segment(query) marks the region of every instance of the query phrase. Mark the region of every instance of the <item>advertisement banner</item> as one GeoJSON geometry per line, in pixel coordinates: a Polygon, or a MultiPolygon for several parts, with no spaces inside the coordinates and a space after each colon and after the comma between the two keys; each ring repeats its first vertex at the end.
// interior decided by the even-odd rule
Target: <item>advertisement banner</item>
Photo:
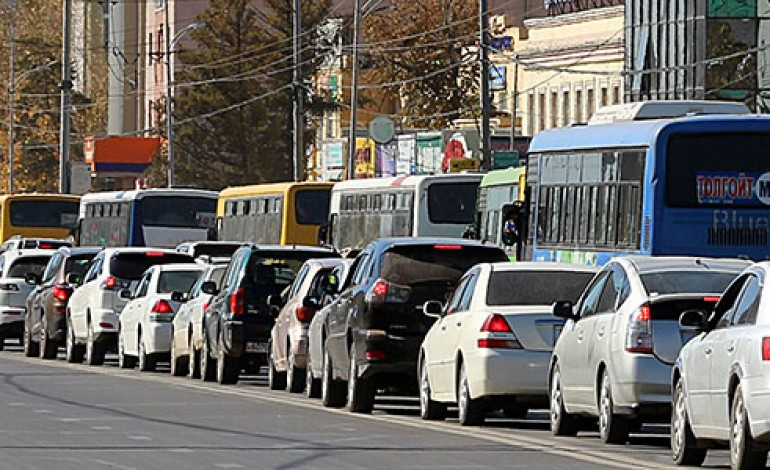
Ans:
{"type": "Polygon", "coordinates": [[[396,144],[398,149],[396,164],[396,171],[399,176],[414,174],[415,173],[416,149],[416,135],[412,134],[407,135],[401,135],[397,136],[396,144]]]}
{"type": "Polygon", "coordinates": [[[745,206],[770,205],[770,173],[730,172],[698,172],[696,176],[697,182],[697,199],[699,204],[711,204],[745,206]]]}
{"type": "Polygon", "coordinates": [[[375,176],[375,144],[373,140],[366,138],[356,138],[355,167],[355,173],[354,178],[371,178],[375,176]]]}
{"type": "Polygon", "coordinates": [[[331,141],[322,143],[322,169],[323,169],[321,177],[322,181],[338,181],[342,179],[344,171],[345,149],[345,145],[344,141],[331,141]]]}
{"type": "Polygon", "coordinates": [[[395,142],[384,144],[376,144],[375,172],[377,177],[396,176],[397,174],[397,159],[398,147],[395,142]]]}
{"type": "Polygon", "coordinates": [[[443,156],[441,166],[441,172],[445,173],[449,172],[451,159],[462,158],[471,159],[480,157],[480,139],[479,132],[474,129],[464,129],[460,130],[445,130],[441,132],[442,140],[443,156]]]}
{"type": "Polygon", "coordinates": [[[442,150],[442,137],[440,133],[425,133],[416,135],[416,174],[433,174],[440,173],[441,168],[442,150]]]}

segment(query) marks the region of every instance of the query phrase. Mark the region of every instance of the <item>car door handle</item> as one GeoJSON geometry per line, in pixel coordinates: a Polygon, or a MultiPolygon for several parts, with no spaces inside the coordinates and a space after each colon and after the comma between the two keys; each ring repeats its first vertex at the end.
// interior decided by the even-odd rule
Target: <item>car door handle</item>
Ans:
{"type": "Polygon", "coordinates": [[[597,335],[600,339],[601,338],[604,336],[605,332],[604,328],[602,328],[598,331],[597,335]]]}
{"type": "Polygon", "coordinates": [[[584,333],[581,329],[581,331],[579,331],[577,337],[578,341],[582,341],[584,337],[584,333]]]}
{"type": "Polygon", "coordinates": [[[732,343],[728,345],[727,348],[726,347],[728,353],[733,353],[735,350],[735,345],[732,343]]]}
{"type": "Polygon", "coordinates": [[[713,350],[709,347],[708,347],[704,349],[704,353],[707,355],[710,355],[712,351],[713,350]]]}
{"type": "Polygon", "coordinates": [[[463,325],[462,324],[461,322],[457,322],[456,325],[457,326],[459,327],[463,325]]]}

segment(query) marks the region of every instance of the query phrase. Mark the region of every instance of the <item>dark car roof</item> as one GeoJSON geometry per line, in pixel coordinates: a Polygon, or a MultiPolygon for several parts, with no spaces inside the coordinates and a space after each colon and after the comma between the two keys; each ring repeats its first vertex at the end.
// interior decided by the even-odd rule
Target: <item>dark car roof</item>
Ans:
{"type": "Polygon", "coordinates": [[[653,256],[627,256],[628,261],[632,263],[637,271],[641,274],[652,272],[686,270],[721,271],[738,273],[747,267],[751,265],[750,261],[737,259],[697,257],[669,256],[651,257],[653,256]]]}
{"type": "Polygon", "coordinates": [[[325,256],[318,256],[321,257],[332,257],[338,253],[334,249],[326,247],[309,246],[301,245],[272,245],[251,243],[247,242],[239,249],[247,248],[256,251],[276,251],[299,252],[308,252],[317,253],[325,256]]]}
{"type": "Polygon", "coordinates": [[[495,245],[480,242],[474,240],[439,237],[395,237],[393,238],[381,238],[374,241],[369,244],[379,250],[385,250],[393,247],[402,246],[412,246],[435,245],[447,244],[448,245],[459,245],[465,247],[473,247],[494,249],[503,251],[495,245]]]}

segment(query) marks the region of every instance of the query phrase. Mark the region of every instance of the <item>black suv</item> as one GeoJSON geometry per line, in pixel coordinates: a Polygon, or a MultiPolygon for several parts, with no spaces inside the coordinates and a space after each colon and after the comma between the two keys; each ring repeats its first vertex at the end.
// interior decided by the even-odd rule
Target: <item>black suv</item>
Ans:
{"type": "Polygon", "coordinates": [[[266,365],[267,354],[270,349],[269,342],[276,315],[284,301],[282,297],[286,288],[292,284],[303,263],[311,258],[326,258],[338,256],[333,250],[315,247],[268,245],[259,245],[247,243],[233,254],[221,284],[221,291],[211,282],[206,282],[201,286],[202,292],[214,295],[203,317],[203,337],[200,366],[202,379],[208,381],[216,379],[221,384],[236,384],[242,371],[255,374],[262,365],[266,365]]]}
{"type": "Polygon", "coordinates": [[[59,345],[63,344],[66,337],[66,309],[68,301],[74,289],[83,277],[91,260],[101,251],[101,247],[92,247],[76,248],[62,247],[51,257],[41,277],[33,273],[28,274],[25,279],[27,283],[36,285],[35,289],[28,295],[24,326],[24,334],[30,343],[27,351],[32,355],[39,353],[40,357],[46,359],[55,359],[59,345]],[[75,281],[74,285],[69,281],[75,281]]]}
{"type": "Polygon", "coordinates": [[[508,261],[507,254],[498,247],[465,240],[433,238],[393,238],[376,240],[367,246],[356,259],[351,269],[352,274],[340,288],[337,308],[330,311],[326,320],[327,337],[324,349],[322,380],[322,400],[325,406],[343,406],[346,400],[350,410],[356,412],[372,412],[376,390],[385,389],[389,392],[415,394],[418,356],[422,340],[434,321],[422,312],[423,303],[430,300],[445,301],[463,274],[476,263],[508,261]]]}

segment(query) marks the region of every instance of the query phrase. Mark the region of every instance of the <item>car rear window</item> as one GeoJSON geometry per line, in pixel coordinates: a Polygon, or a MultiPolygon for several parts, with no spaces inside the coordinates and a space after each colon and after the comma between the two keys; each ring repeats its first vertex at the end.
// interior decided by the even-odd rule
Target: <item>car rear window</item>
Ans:
{"type": "Polygon", "coordinates": [[[520,305],[550,305],[556,301],[568,299],[576,302],[583,290],[594,274],[589,272],[539,271],[498,271],[491,273],[487,294],[486,303],[491,306],[520,305]]]}
{"type": "Polygon", "coordinates": [[[202,272],[197,270],[193,270],[189,271],[167,271],[161,272],[158,281],[157,293],[188,292],[197,279],[202,275],[202,272]]]}
{"type": "Polygon", "coordinates": [[[51,256],[41,256],[39,257],[26,257],[18,258],[12,262],[8,270],[7,277],[16,278],[23,278],[29,273],[34,273],[39,276],[41,276],[51,256]]]}
{"type": "Polygon", "coordinates": [[[151,266],[158,265],[176,263],[189,263],[194,261],[189,255],[178,253],[168,253],[164,252],[146,251],[148,252],[118,253],[113,255],[110,261],[110,273],[119,278],[129,280],[135,280],[139,279],[144,271],[151,266]]]}
{"type": "Polygon", "coordinates": [[[240,244],[219,244],[221,243],[214,244],[202,243],[200,244],[196,244],[191,247],[190,254],[195,257],[206,255],[213,257],[231,257],[234,252],[242,245],[240,244]]]}
{"type": "Polygon", "coordinates": [[[508,259],[504,252],[498,248],[455,245],[433,244],[429,245],[419,245],[399,246],[389,249],[384,255],[381,271],[381,277],[395,283],[406,285],[434,281],[442,281],[455,282],[471,267],[478,263],[487,262],[507,261],[508,259]]]}
{"type": "Polygon", "coordinates": [[[734,273],[726,272],[707,272],[703,270],[693,271],[667,271],[646,273],[641,275],[640,277],[645,289],[649,295],[659,295],[689,293],[719,293],[725,290],[725,289],[739,273],[739,270],[734,273]]]}

